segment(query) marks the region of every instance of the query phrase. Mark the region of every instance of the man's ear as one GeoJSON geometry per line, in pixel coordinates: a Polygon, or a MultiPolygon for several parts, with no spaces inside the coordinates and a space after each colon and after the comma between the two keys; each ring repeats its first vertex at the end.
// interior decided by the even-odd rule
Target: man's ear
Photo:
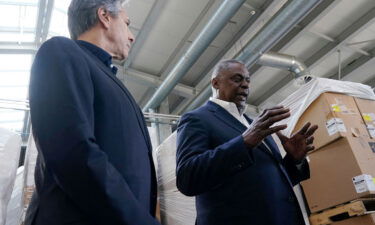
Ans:
{"type": "Polygon", "coordinates": [[[97,10],[97,14],[98,18],[100,24],[107,29],[109,28],[109,26],[111,19],[112,19],[110,14],[108,10],[102,7],[101,7],[97,10]]]}
{"type": "Polygon", "coordinates": [[[214,89],[219,89],[219,81],[217,77],[216,77],[212,79],[211,82],[212,87],[216,88],[214,89]]]}

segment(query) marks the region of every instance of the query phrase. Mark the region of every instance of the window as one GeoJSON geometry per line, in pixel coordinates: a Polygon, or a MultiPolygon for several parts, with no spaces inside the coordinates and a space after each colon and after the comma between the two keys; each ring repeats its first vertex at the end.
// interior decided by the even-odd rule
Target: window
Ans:
{"type": "Polygon", "coordinates": [[[0,0],[1,13],[0,16],[0,42],[33,42],[35,38],[35,32],[37,20],[38,8],[38,4],[37,0],[32,0],[24,1],[16,0],[10,1],[0,0]]]}
{"type": "Polygon", "coordinates": [[[0,126],[17,132],[21,133],[23,126],[28,94],[29,77],[32,59],[32,55],[27,55],[13,54],[9,55],[5,54],[0,54],[0,126]]]}
{"type": "Polygon", "coordinates": [[[54,2],[54,8],[52,14],[51,25],[50,23],[49,37],[56,36],[62,36],[69,37],[68,24],[67,19],[67,11],[71,0],[59,0],[54,2]]]}

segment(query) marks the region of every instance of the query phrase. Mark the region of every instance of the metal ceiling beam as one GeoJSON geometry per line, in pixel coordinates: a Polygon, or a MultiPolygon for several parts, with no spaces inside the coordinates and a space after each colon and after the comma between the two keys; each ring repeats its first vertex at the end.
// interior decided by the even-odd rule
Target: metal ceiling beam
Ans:
{"type": "MultiPolygon", "coordinates": [[[[369,51],[368,51],[370,55],[369,56],[363,55],[360,57],[351,62],[343,68],[342,67],[341,74],[341,79],[343,79],[353,73],[360,67],[367,63],[371,60],[374,59],[375,53],[375,48],[374,48],[369,51]]],[[[335,73],[327,76],[326,74],[324,77],[327,77],[331,79],[338,79],[338,72],[335,73]]],[[[337,71],[337,68],[335,68],[335,71],[337,71]]]]}
{"type": "MultiPolygon", "coordinates": [[[[215,2],[215,0],[209,0],[208,2],[200,12],[198,16],[184,35],[175,48],[175,49],[170,55],[164,64],[164,65],[157,74],[160,74],[160,78],[163,79],[168,75],[168,68],[173,65],[174,67],[173,62],[177,57],[177,56],[181,50],[189,40],[190,37],[199,24],[203,19],[215,2]]],[[[148,100],[152,95],[150,91],[150,89],[148,89],[144,94],[141,99],[144,100],[148,100]]],[[[146,103],[142,101],[142,105],[143,107],[146,103]]],[[[156,89],[152,89],[153,92],[156,89]]]]}
{"type": "Polygon", "coordinates": [[[37,46],[34,45],[36,44],[29,44],[31,43],[25,44],[26,43],[19,45],[20,44],[8,43],[0,43],[0,54],[35,54],[37,50],[37,46]]]}
{"type": "Polygon", "coordinates": [[[7,5],[22,6],[37,6],[37,4],[36,3],[32,3],[25,1],[24,2],[20,1],[13,1],[5,0],[7,1],[1,0],[0,1],[0,5],[7,5]]]}
{"type": "Polygon", "coordinates": [[[159,106],[162,101],[166,98],[173,88],[178,82],[187,72],[194,64],[209,45],[216,37],[228,22],[230,18],[232,18],[245,1],[246,0],[224,0],[218,9],[215,13],[210,19],[198,36],[179,60],[168,75],[161,86],[157,89],[155,93],[151,98],[146,104],[143,109],[145,112],[149,109],[154,109],[159,106]]]}
{"type": "Polygon", "coordinates": [[[339,48],[347,43],[347,41],[351,39],[357,35],[362,31],[370,24],[374,21],[375,17],[375,7],[370,10],[367,13],[352,24],[336,37],[334,42],[331,42],[327,44],[314,54],[306,60],[306,63],[310,68],[315,66],[322,62],[322,61],[332,53],[336,51],[339,48]]]}
{"type": "Polygon", "coordinates": [[[42,27],[41,38],[41,42],[43,43],[47,38],[49,32],[51,20],[52,18],[52,13],[54,5],[54,1],[56,0],[48,0],[46,8],[46,11],[44,23],[42,27]]]}
{"type": "Polygon", "coordinates": [[[36,26],[35,33],[35,43],[38,43],[38,46],[41,42],[41,37],[42,27],[43,25],[46,12],[46,8],[47,0],[39,0],[38,10],[36,26]]]}
{"type": "Polygon", "coordinates": [[[244,26],[236,33],[232,39],[220,52],[211,62],[201,74],[200,78],[194,82],[194,85],[198,85],[209,73],[213,68],[223,57],[240,39],[248,30],[262,14],[271,4],[274,0],[267,0],[260,9],[251,8],[251,6],[247,4],[246,8],[251,9],[250,13],[252,16],[248,20],[244,26]]]}
{"type": "Polygon", "coordinates": [[[47,39],[48,33],[49,31],[53,8],[54,4],[54,0],[40,0],[38,10],[37,22],[35,39],[35,43],[39,46],[47,39]]]}
{"type": "MultiPolygon", "coordinates": [[[[21,31],[21,28],[19,27],[0,27],[0,32],[13,33],[11,32],[18,33],[21,31]]],[[[24,33],[35,33],[35,30],[32,28],[22,28],[22,31],[24,33]]]]}
{"type": "MultiPolygon", "coordinates": [[[[283,37],[274,47],[272,47],[270,51],[275,52],[282,52],[289,47],[298,39],[304,34],[324,16],[341,1],[329,0],[324,0],[317,6],[304,18],[283,37]]],[[[250,74],[254,75],[262,66],[258,65],[253,65],[249,70],[250,74]]]]}
{"type": "MultiPolygon", "coordinates": [[[[336,37],[334,42],[331,42],[327,44],[311,56],[305,62],[309,69],[317,65],[325,59],[329,55],[336,51],[340,47],[345,45],[348,40],[349,40],[365,29],[375,18],[375,7],[371,9],[360,18],[352,24],[342,32],[336,37]]],[[[252,103],[255,105],[259,105],[265,101],[270,97],[276,92],[291,81],[294,78],[290,76],[286,76],[279,82],[268,90],[272,91],[269,91],[264,94],[252,103]]]]}
{"type": "Polygon", "coordinates": [[[251,40],[245,47],[241,52],[237,59],[243,61],[247,67],[252,66],[264,53],[268,51],[288,32],[311,10],[318,5],[321,0],[293,0],[295,1],[290,1],[285,4],[267,23],[251,40]]]}
{"type": "MultiPolygon", "coordinates": [[[[289,31],[311,10],[318,5],[321,0],[293,0],[295,1],[290,1],[283,5],[283,6],[263,27],[249,42],[241,51],[240,55],[236,57],[236,59],[244,62],[247,67],[251,66],[260,58],[262,54],[268,51],[289,31]]],[[[211,93],[211,89],[208,85],[207,89],[206,87],[199,96],[191,102],[187,109],[191,109],[193,105],[194,107],[203,103],[202,99],[207,100],[211,93]]]]}
{"type": "Polygon", "coordinates": [[[167,76],[171,66],[173,66],[173,61],[177,58],[179,53],[181,53],[181,49],[185,48],[186,43],[190,43],[193,42],[189,40],[192,35],[199,25],[204,19],[205,17],[209,12],[209,11],[213,6],[216,0],[209,0],[207,3],[200,12],[192,24],[179,42],[174,51],[170,55],[164,64],[160,71],[161,77],[163,78],[167,76]]]}
{"type": "MultiPolygon", "coordinates": [[[[255,23],[259,19],[263,16],[265,11],[273,4],[275,4],[275,0],[268,0],[259,8],[255,8],[248,4],[244,3],[244,7],[251,10],[250,12],[251,16],[248,20],[234,36],[231,40],[210,63],[195,82],[194,81],[194,86],[199,86],[210,73],[216,64],[233,48],[238,45],[242,47],[243,45],[241,40],[243,37],[255,23]]],[[[194,97],[189,99],[186,99],[179,104],[173,111],[176,114],[181,114],[191,102],[194,97]]],[[[235,56],[236,57],[241,52],[237,52],[235,56]]]]}
{"type": "MultiPolygon", "coordinates": [[[[337,41],[333,38],[327,35],[326,35],[314,30],[309,30],[308,33],[320,38],[330,42],[334,42],[337,41]]],[[[360,48],[355,47],[346,43],[340,47],[346,48],[353,51],[357,52],[364,55],[369,55],[369,53],[365,51],[360,48]]]]}
{"type": "Polygon", "coordinates": [[[144,22],[140,31],[136,37],[136,39],[130,51],[127,59],[124,63],[124,68],[126,69],[130,67],[136,56],[136,55],[140,50],[143,46],[146,40],[149,36],[149,34],[152,29],[154,24],[158,19],[162,13],[161,12],[165,7],[167,0],[154,0],[154,2],[151,9],[146,18],[145,22],[144,22]]]}
{"type": "MultiPolygon", "coordinates": [[[[124,72],[127,76],[124,77],[124,82],[131,81],[137,83],[141,85],[147,86],[151,88],[156,88],[161,85],[162,81],[158,76],[145,73],[137,70],[132,69],[128,69],[124,72]]],[[[195,96],[196,92],[197,92],[195,88],[185,85],[181,84],[177,84],[172,91],[173,93],[183,97],[189,98],[190,97],[195,96]]]]}

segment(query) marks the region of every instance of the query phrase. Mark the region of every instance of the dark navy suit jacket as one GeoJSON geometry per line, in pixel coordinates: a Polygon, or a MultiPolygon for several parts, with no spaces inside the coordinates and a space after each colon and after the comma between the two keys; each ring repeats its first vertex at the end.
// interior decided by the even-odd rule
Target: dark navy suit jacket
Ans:
{"type": "MultiPolygon", "coordinates": [[[[302,164],[302,168],[298,169],[288,155],[283,159],[276,145],[270,136],[264,140],[272,152],[262,144],[252,149],[247,148],[241,135],[247,128],[219,105],[209,101],[206,105],[186,114],[182,117],[178,127],[177,145],[177,187],[184,194],[190,196],[196,196],[197,225],[296,225],[304,224],[300,210],[292,186],[309,177],[309,168],[306,161],[302,164]]],[[[246,117],[250,123],[250,119],[246,117]]]]}
{"type": "Polygon", "coordinates": [[[30,84],[30,97],[31,119],[35,140],[39,153],[35,174],[36,189],[27,213],[26,225],[61,225],[65,224],[94,225],[159,225],[154,218],[156,194],[156,182],[149,136],[142,112],[129,92],[108,67],[89,51],[70,39],[58,37],[51,39],[43,44],[37,54],[32,68],[30,84]]]}

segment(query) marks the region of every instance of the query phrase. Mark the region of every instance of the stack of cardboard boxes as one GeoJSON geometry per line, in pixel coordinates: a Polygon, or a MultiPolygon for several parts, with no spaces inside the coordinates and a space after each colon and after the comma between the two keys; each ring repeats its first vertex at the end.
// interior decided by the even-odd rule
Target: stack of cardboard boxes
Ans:
{"type": "MultiPolygon", "coordinates": [[[[295,131],[300,129],[306,122],[310,122],[319,126],[315,134],[315,150],[308,155],[311,174],[311,179],[301,182],[309,208],[312,214],[315,214],[339,205],[347,203],[360,198],[374,198],[375,203],[375,105],[375,101],[360,99],[341,94],[333,93],[322,93],[308,108],[302,115],[295,127],[295,131]]],[[[375,218],[374,213],[362,216],[331,223],[337,225],[375,225],[375,218]]]]}

